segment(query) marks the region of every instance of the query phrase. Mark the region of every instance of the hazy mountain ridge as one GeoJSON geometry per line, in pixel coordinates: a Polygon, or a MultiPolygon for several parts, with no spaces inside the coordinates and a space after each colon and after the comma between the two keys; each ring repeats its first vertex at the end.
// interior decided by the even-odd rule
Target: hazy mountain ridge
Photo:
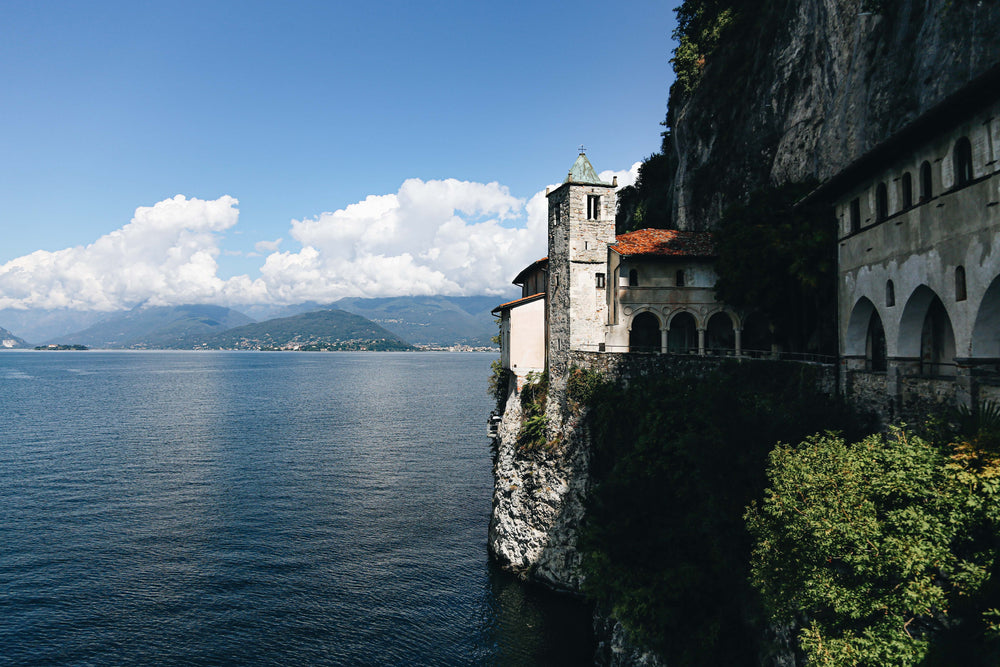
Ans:
{"type": "Polygon", "coordinates": [[[323,309],[236,327],[198,342],[197,347],[235,349],[310,349],[343,350],[410,350],[414,347],[382,327],[361,316],[338,309],[323,309]]]}
{"type": "Polygon", "coordinates": [[[0,326],[0,349],[17,349],[30,347],[26,341],[0,326]]]}
{"type": "Polygon", "coordinates": [[[185,348],[215,333],[253,322],[250,318],[240,312],[220,306],[204,305],[185,305],[179,306],[138,307],[100,322],[81,331],[57,337],[48,343],[80,344],[98,348],[185,348]]]}

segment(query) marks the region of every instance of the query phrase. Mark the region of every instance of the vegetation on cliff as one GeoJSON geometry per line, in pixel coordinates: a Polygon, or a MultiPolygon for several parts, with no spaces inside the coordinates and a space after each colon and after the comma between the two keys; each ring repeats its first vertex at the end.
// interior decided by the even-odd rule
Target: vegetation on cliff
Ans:
{"type": "Polygon", "coordinates": [[[776,622],[801,625],[797,640],[810,665],[832,665],[1000,664],[1000,455],[996,448],[998,431],[962,438],[925,438],[897,429],[886,436],[878,434],[852,444],[833,434],[815,435],[796,446],[780,445],[771,453],[767,489],[761,504],[753,503],[746,516],[755,542],[751,577],[776,622]]]}
{"type": "Polygon", "coordinates": [[[746,506],[764,492],[767,456],[777,441],[796,442],[819,429],[847,428],[860,435],[850,414],[816,388],[815,367],[777,362],[733,363],[705,376],[651,377],[625,387],[595,381],[593,375],[578,370],[569,381],[570,398],[589,405],[586,418],[592,435],[592,486],[581,543],[588,596],[611,609],[641,644],[657,649],[671,665],[754,664],[763,647],[765,616],[755,591],[749,586],[751,539],[742,519],[746,506]]]}

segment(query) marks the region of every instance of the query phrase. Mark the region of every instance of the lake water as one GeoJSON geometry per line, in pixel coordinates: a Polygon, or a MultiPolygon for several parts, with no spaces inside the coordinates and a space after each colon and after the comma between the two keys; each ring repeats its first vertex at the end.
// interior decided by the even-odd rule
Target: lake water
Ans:
{"type": "Polygon", "coordinates": [[[527,588],[491,567],[485,546],[492,487],[486,420],[491,406],[486,387],[492,354],[478,353],[42,352],[0,352],[0,664],[325,665],[511,665],[586,664],[592,656],[588,611],[570,601],[527,588]]]}

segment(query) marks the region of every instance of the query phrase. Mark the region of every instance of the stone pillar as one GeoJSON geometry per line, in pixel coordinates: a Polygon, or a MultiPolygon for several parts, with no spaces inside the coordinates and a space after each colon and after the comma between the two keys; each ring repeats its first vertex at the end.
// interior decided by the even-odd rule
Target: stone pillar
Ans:
{"type": "Polygon", "coordinates": [[[661,331],[661,354],[666,354],[668,351],[668,335],[669,329],[664,327],[661,331]]]}
{"type": "Polygon", "coordinates": [[[735,336],[735,355],[740,357],[742,350],[742,329],[738,328],[734,330],[735,336]]]}
{"type": "Polygon", "coordinates": [[[700,356],[704,356],[706,352],[705,349],[705,329],[701,328],[697,328],[698,338],[698,353],[700,356]]]}

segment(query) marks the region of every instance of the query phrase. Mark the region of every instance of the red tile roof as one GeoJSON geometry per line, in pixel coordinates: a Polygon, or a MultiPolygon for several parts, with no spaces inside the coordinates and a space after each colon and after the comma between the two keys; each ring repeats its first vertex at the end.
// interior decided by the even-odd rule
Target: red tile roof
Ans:
{"type": "Polygon", "coordinates": [[[491,312],[491,314],[496,314],[503,310],[507,310],[544,297],[546,293],[542,292],[529,296],[520,298],[500,305],[494,308],[491,312]]]}
{"type": "Polygon", "coordinates": [[[671,229],[644,229],[616,236],[617,242],[609,247],[622,256],[702,257],[715,257],[715,248],[711,233],[675,230],[671,229]]]}

